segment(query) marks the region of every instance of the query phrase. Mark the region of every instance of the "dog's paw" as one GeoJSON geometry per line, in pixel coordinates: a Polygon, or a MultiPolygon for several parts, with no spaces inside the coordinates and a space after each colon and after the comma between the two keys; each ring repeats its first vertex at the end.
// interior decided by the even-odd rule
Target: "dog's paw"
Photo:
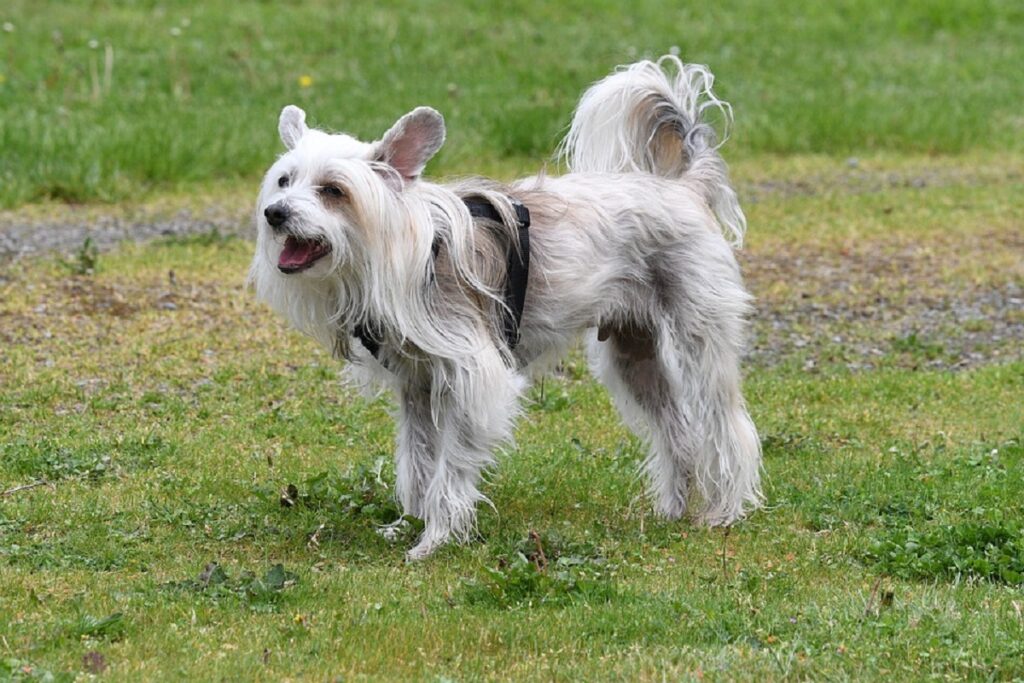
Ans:
{"type": "Polygon", "coordinates": [[[420,540],[418,544],[406,553],[406,560],[409,562],[414,562],[426,559],[430,556],[447,541],[447,538],[437,538],[424,536],[420,540]]]}
{"type": "Polygon", "coordinates": [[[679,494],[672,494],[672,495],[660,497],[655,506],[655,512],[658,517],[668,521],[676,521],[683,518],[687,512],[687,501],[685,497],[679,494]]]}
{"type": "Polygon", "coordinates": [[[403,516],[391,523],[382,525],[376,528],[376,533],[389,542],[396,542],[402,539],[406,534],[407,530],[411,528],[410,522],[404,517],[403,516]]]}
{"type": "Polygon", "coordinates": [[[406,552],[406,562],[416,562],[427,559],[433,553],[436,548],[435,546],[430,546],[424,547],[422,543],[418,545],[406,552]]]}

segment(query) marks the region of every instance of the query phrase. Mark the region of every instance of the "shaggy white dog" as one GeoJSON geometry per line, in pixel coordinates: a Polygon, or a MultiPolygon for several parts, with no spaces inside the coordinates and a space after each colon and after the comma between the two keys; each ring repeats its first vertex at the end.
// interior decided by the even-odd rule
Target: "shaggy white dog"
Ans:
{"type": "Polygon", "coordinates": [[[258,296],[360,373],[393,388],[399,405],[395,489],[405,513],[424,519],[426,529],[408,557],[423,558],[450,539],[466,540],[473,530],[482,472],[494,462],[494,449],[509,438],[529,370],[563,354],[578,336],[585,333],[594,370],[611,391],[623,415],[651,444],[646,467],[658,513],[674,520],[690,510],[697,522],[729,525],[761,502],[759,438],[743,402],[739,364],[750,305],[730,243],[742,241],[746,223],[718,152],[715,133],[702,114],[711,106],[731,121],[731,109],[711,92],[713,77],[706,68],[667,57],[623,67],[590,88],[581,99],[561,151],[571,172],[558,178],[534,177],[505,186],[479,178],[442,186],[419,177],[446,137],[442,116],[423,106],[403,116],[377,143],[307,128],[303,111],[291,105],[282,111],[278,130],[288,151],[268,170],[257,205],[258,243],[250,274],[258,296]]]}

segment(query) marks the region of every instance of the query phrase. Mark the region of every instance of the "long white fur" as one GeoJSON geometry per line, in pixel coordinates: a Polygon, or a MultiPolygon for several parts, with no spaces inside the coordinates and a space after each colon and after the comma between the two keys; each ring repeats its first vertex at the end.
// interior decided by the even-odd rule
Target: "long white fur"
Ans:
{"type": "Polygon", "coordinates": [[[713,94],[714,76],[707,66],[683,63],[677,56],[665,55],[655,62],[643,61],[624,67],[591,87],[580,100],[569,130],[558,151],[573,172],[604,173],[651,173],[673,177],[677,169],[685,172],[690,180],[704,185],[710,205],[735,246],[741,246],[746,230],[746,220],[728,178],[726,167],[716,149],[726,141],[733,116],[731,106],[713,94]],[[687,162],[673,169],[661,169],[652,148],[653,136],[664,127],[676,127],[685,146],[688,158],[679,161],[687,162]],[[722,143],[716,143],[716,130],[704,119],[707,109],[717,109],[725,127],[722,143]]]}
{"type": "Polygon", "coordinates": [[[646,466],[658,513],[674,520],[691,511],[698,522],[729,525],[760,504],[760,442],[741,395],[739,366],[750,303],[726,234],[739,244],[747,226],[703,110],[716,106],[729,120],[729,106],[714,96],[710,71],[667,57],[622,68],[584,93],[562,149],[572,173],[556,178],[530,178],[506,187],[480,179],[444,186],[419,179],[423,166],[444,140],[443,118],[422,107],[403,117],[375,144],[307,128],[302,110],[286,107],[278,126],[288,150],[269,170],[259,197],[257,247],[250,274],[258,296],[349,364],[361,378],[392,388],[397,396],[396,492],[406,513],[425,519],[425,532],[408,557],[423,558],[451,539],[463,541],[472,536],[482,474],[494,461],[494,449],[509,441],[530,370],[561,354],[584,333],[594,369],[608,387],[625,418],[651,444],[646,466]],[[509,220],[515,198],[531,210],[531,268],[519,344],[509,349],[501,332],[501,295],[507,251],[515,245],[507,225],[472,220],[461,198],[484,196],[509,220]],[[276,268],[285,234],[329,243],[332,253],[303,273],[285,275],[276,268]],[[286,203],[293,216],[278,235],[266,222],[266,207],[286,203]],[[352,335],[359,324],[370,327],[382,345],[376,359],[352,335]],[[344,200],[326,200],[320,190],[326,183],[342,188],[344,200]]]}

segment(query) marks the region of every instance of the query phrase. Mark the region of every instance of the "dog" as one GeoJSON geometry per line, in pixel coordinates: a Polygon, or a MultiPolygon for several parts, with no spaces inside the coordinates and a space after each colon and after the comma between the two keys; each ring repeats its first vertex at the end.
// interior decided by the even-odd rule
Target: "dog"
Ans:
{"type": "Polygon", "coordinates": [[[333,353],[358,379],[393,389],[397,401],[396,494],[405,514],[424,520],[424,531],[406,557],[421,560],[449,541],[467,541],[473,534],[481,481],[498,447],[509,442],[527,380],[556,360],[584,335],[592,369],[610,391],[621,414],[650,447],[645,466],[657,514],[674,521],[689,513],[698,524],[731,525],[762,504],[760,441],[741,392],[740,364],[751,306],[732,247],[741,245],[747,224],[720,154],[717,132],[704,114],[715,110],[729,127],[732,108],[714,95],[711,71],[670,56],[620,67],[584,92],[558,152],[570,172],[559,177],[536,176],[506,185],[480,178],[439,185],[420,176],[446,139],[445,121],[436,110],[421,106],[403,116],[375,143],[309,128],[303,110],[287,105],[279,117],[279,134],[287,150],[270,168],[260,190],[256,215],[257,243],[249,277],[258,297],[333,353]]]}

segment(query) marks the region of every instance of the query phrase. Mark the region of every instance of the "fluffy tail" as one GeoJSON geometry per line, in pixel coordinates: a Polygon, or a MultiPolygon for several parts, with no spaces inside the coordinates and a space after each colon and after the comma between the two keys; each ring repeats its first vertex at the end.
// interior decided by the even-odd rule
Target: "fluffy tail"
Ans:
{"type": "Polygon", "coordinates": [[[675,56],[667,55],[654,62],[645,60],[619,69],[587,89],[578,104],[568,133],[560,145],[559,153],[572,172],[623,173],[649,173],[668,178],[684,178],[697,184],[726,234],[735,246],[741,246],[746,228],[746,220],[728,179],[727,168],[718,151],[719,145],[714,128],[704,120],[704,111],[710,108],[718,109],[724,121],[725,141],[732,118],[732,106],[716,97],[712,91],[714,76],[706,66],[685,64],[675,56]]]}

